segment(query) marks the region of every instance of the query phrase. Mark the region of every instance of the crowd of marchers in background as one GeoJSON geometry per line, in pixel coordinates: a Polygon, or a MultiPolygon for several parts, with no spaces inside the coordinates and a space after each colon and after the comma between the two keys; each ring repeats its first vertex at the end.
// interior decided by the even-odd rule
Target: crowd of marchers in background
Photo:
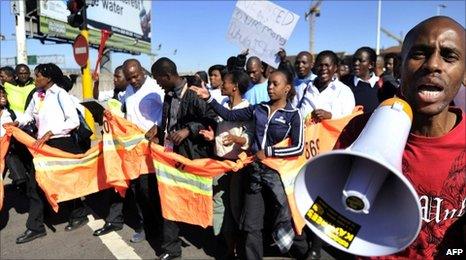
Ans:
{"type": "MultiPolygon", "coordinates": [[[[211,158],[222,160],[236,160],[242,151],[254,156],[255,161],[237,173],[228,172],[214,179],[214,216],[213,229],[220,259],[263,259],[263,245],[274,244],[280,251],[298,259],[319,259],[324,242],[306,227],[301,236],[295,233],[286,195],[278,172],[260,162],[267,157],[287,158],[303,154],[303,131],[305,119],[310,118],[317,123],[323,120],[337,119],[350,115],[357,106],[363,106],[364,116],[369,115],[385,100],[396,96],[406,100],[414,110],[413,125],[403,157],[403,170],[421,197],[426,196],[431,200],[438,198],[449,203],[441,206],[441,213],[461,210],[465,197],[465,113],[454,105],[464,106],[465,62],[465,28],[449,17],[432,17],[418,24],[406,36],[401,53],[389,53],[379,57],[371,47],[362,47],[356,50],[350,64],[343,63],[333,51],[327,49],[315,55],[305,51],[299,52],[292,63],[283,48],[277,53],[281,63],[275,68],[248,54],[247,50],[207,69],[188,76],[180,76],[175,63],[166,57],[157,59],[148,72],[137,59],[129,59],[115,69],[113,77],[114,88],[110,91],[100,90],[98,74],[94,75],[93,97],[106,107],[105,115],[119,114],[146,132],[146,138],[190,159],[211,158]],[[273,146],[286,138],[292,140],[287,148],[273,146]]],[[[16,125],[37,139],[35,146],[48,145],[76,155],[90,148],[77,143],[73,133],[79,126],[85,109],[77,98],[68,94],[74,83],[53,63],[37,65],[32,72],[26,64],[0,68],[0,102],[1,124],[16,125]]],[[[110,190],[100,191],[111,199],[104,226],[94,232],[94,237],[122,229],[125,221],[123,206],[138,220],[130,241],[135,243],[148,239],[157,239],[162,250],[160,259],[180,258],[182,253],[178,223],[162,217],[155,173],[149,173],[132,180],[125,199],[110,190]]],[[[5,161],[12,183],[29,199],[29,213],[25,232],[16,239],[16,244],[25,243],[46,235],[43,210],[48,206],[36,181],[32,156],[24,145],[13,139],[5,161]]],[[[441,221],[431,221],[428,216],[417,240],[397,257],[431,258],[445,255],[446,248],[460,248],[464,241],[464,215],[446,217],[441,221]]],[[[88,222],[89,209],[86,204],[87,197],[61,203],[60,208],[69,208],[67,231],[75,230],[88,222]]],[[[359,133],[355,130],[353,136],[344,136],[351,141],[359,133]]],[[[5,135],[5,129],[0,126],[0,136],[5,135]]],[[[365,123],[360,123],[356,128],[362,128],[365,123]]],[[[337,143],[343,147],[344,140],[337,143]]]]}

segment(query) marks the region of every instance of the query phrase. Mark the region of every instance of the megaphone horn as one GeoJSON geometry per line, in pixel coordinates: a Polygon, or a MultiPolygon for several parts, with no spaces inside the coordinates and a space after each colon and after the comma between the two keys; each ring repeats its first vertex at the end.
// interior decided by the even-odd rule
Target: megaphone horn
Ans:
{"type": "Polygon", "coordinates": [[[364,256],[380,256],[392,254],[401,251],[414,241],[421,229],[421,216],[420,205],[416,191],[401,172],[401,164],[403,152],[410,131],[412,120],[412,110],[406,102],[396,97],[382,102],[372,115],[361,133],[353,144],[345,150],[336,150],[317,156],[305,164],[301,169],[295,181],[295,197],[299,211],[312,231],[329,244],[341,250],[352,254],[364,256]]]}

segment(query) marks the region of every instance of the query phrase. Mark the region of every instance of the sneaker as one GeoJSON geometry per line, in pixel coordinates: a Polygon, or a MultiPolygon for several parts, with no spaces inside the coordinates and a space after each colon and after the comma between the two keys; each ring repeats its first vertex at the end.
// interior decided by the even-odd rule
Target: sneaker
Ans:
{"type": "Polygon", "coordinates": [[[132,236],[130,240],[130,242],[134,243],[138,243],[144,240],[145,240],[146,236],[145,235],[145,231],[143,230],[139,232],[136,231],[132,236]]]}

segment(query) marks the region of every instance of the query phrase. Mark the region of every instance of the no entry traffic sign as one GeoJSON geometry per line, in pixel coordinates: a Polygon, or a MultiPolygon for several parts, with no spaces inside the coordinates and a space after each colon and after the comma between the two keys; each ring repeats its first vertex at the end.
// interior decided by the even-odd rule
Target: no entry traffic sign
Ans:
{"type": "Polygon", "coordinates": [[[86,67],[89,56],[89,47],[87,41],[83,35],[79,34],[75,39],[74,43],[73,44],[73,51],[74,57],[76,61],[81,67],[86,67]]]}

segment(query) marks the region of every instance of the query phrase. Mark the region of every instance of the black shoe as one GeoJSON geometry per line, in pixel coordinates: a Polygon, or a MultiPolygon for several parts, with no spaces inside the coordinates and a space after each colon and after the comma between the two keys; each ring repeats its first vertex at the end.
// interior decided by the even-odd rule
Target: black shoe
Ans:
{"type": "Polygon", "coordinates": [[[175,254],[177,255],[173,254],[166,253],[162,254],[159,258],[159,260],[168,260],[177,258],[181,257],[181,254],[175,254]]]}
{"type": "Polygon", "coordinates": [[[24,243],[29,242],[37,238],[39,238],[44,236],[47,234],[45,230],[42,232],[38,232],[28,229],[23,233],[23,234],[16,239],[16,244],[20,244],[24,243]]]}
{"type": "Polygon", "coordinates": [[[105,225],[101,228],[94,231],[93,235],[95,236],[99,236],[107,234],[113,231],[117,231],[122,229],[122,226],[118,226],[111,223],[105,223],[105,225]]]}
{"type": "Polygon", "coordinates": [[[70,221],[66,227],[65,226],[65,231],[71,231],[76,229],[88,223],[88,218],[86,217],[87,218],[78,219],[70,221]]]}

